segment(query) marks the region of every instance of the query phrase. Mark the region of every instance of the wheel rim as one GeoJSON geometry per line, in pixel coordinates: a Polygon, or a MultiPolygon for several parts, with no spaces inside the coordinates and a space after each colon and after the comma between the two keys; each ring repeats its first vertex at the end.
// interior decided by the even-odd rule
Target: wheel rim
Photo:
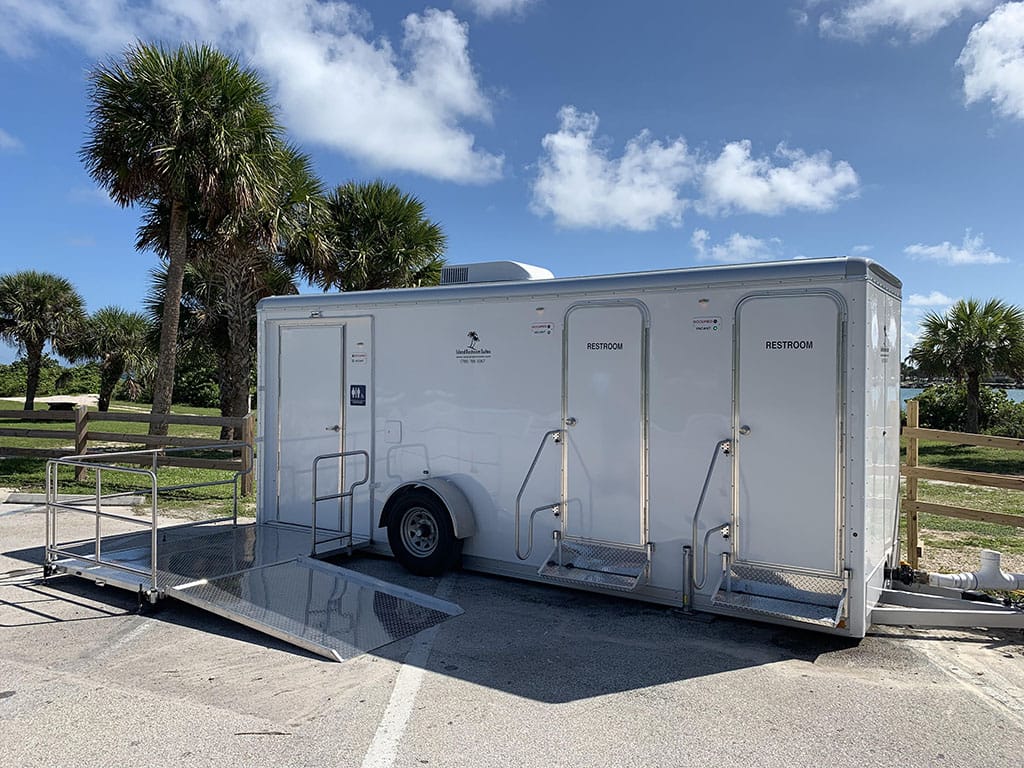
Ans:
{"type": "Polygon", "coordinates": [[[427,557],[436,550],[439,542],[439,534],[436,522],[431,514],[426,510],[420,507],[416,507],[407,511],[403,518],[401,528],[402,542],[406,550],[417,557],[427,557]]]}

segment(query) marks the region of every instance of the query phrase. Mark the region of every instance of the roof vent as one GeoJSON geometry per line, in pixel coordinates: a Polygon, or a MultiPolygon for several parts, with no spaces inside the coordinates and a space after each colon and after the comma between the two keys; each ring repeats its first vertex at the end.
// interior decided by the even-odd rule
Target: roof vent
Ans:
{"type": "Polygon", "coordinates": [[[554,277],[552,272],[544,268],[512,261],[496,261],[457,265],[447,265],[443,267],[440,284],[445,285],[550,279],[554,277]]]}

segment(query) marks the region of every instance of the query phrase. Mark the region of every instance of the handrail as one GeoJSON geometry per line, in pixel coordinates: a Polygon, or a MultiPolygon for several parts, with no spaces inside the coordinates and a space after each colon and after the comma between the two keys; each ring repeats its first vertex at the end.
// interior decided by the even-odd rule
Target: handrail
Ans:
{"type": "Polygon", "coordinates": [[[517,558],[521,560],[527,560],[532,552],[533,540],[533,525],[535,514],[546,509],[559,509],[563,503],[550,504],[535,508],[531,513],[528,542],[528,548],[525,554],[520,552],[520,531],[521,501],[531,477],[547,442],[548,438],[554,438],[555,443],[560,441],[565,430],[560,428],[547,431],[543,436],[534,457],[516,497],[514,521],[515,529],[515,550],[517,558]]]}
{"type": "Polygon", "coordinates": [[[215,445],[149,449],[69,456],[48,460],[46,467],[46,542],[44,559],[47,567],[59,557],[73,557],[104,567],[148,577],[150,583],[149,596],[154,601],[159,594],[158,565],[158,501],[160,491],[178,490],[231,484],[233,488],[233,516],[205,522],[217,522],[230,520],[237,525],[238,509],[238,483],[240,478],[252,471],[254,453],[251,444],[240,442],[223,442],[215,445]],[[175,452],[210,450],[249,450],[249,459],[245,468],[234,472],[230,478],[160,487],[157,476],[160,456],[175,452]],[[150,528],[150,562],[148,571],[105,560],[101,549],[102,531],[101,522],[105,517],[143,526],[150,528]],[[134,518],[103,511],[101,502],[145,490],[103,494],[103,474],[112,472],[145,477],[149,480],[150,513],[148,520],[134,518]],[[94,515],[93,555],[72,552],[58,546],[58,510],[94,515]],[[59,494],[59,469],[61,465],[95,472],[95,493],[92,497],[86,496],[78,497],[62,502],[59,494]],[[98,463],[114,459],[120,463],[151,463],[149,468],[120,466],[116,463],[98,463]],[[92,501],[91,508],[80,506],[79,502],[92,501]]]}
{"type": "MultiPolygon", "coordinates": [[[[719,454],[729,455],[732,443],[731,439],[723,439],[716,443],[695,511],[692,520],[692,542],[693,552],[692,565],[693,571],[690,585],[699,590],[703,587],[707,577],[707,555],[706,550],[708,539],[705,535],[705,549],[702,560],[702,573],[701,578],[697,580],[697,547],[700,515],[719,454]]],[[[715,530],[725,530],[729,525],[725,525],[708,531],[709,536],[715,530]]]]}
{"type": "Polygon", "coordinates": [[[315,557],[318,544],[328,541],[341,540],[352,535],[352,520],[355,488],[367,483],[369,478],[370,457],[367,450],[354,450],[320,455],[314,458],[312,466],[312,487],[311,516],[312,540],[311,555],[315,557]],[[364,460],[364,473],[362,478],[349,486],[348,491],[320,496],[317,495],[317,487],[318,465],[321,460],[330,459],[344,459],[351,456],[362,456],[364,460]],[[339,499],[339,521],[340,535],[319,541],[317,537],[317,505],[320,501],[339,499]],[[345,534],[344,515],[344,498],[349,498],[349,521],[348,532],[345,534]]]}
{"type": "MultiPolygon", "coordinates": [[[[44,559],[46,567],[60,556],[74,557],[96,565],[148,577],[150,584],[149,594],[153,600],[159,591],[157,562],[158,535],[157,530],[157,513],[158,487],[155,469],[144,469],[89,463],[78,460],[54,459],[48,461],[46,469],[47,487],[46,533],[47,537],[44,559]],[[150,566],[147,572],[102,559],[102,518],[115,516],[102,511],[102,479],[104,471],[149,477],[150,493],[150,515],[148,521],[134,520],[129,522],[150,526],[150,566]],[[95,521],[92,555],[78,554],[59,548],[57,541],[57,509],[94,515],[95,521]],[[59,503],[59,475],[58,470],[61,465],[72,467],[85,467],[95,472],[95,484],[94,509],[87,509],[70,504],[59,503]]],[[[125,516],[116,516],[123,521],[125,516]]]]}

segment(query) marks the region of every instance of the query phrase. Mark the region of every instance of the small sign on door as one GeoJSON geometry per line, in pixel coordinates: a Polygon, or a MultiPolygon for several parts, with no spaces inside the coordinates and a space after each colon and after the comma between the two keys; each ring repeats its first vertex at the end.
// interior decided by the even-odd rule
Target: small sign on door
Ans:
{"type": "Polygon", "coordinates": [[[366,385],[350,385],[350,406],[366,406],[366,385]]]}

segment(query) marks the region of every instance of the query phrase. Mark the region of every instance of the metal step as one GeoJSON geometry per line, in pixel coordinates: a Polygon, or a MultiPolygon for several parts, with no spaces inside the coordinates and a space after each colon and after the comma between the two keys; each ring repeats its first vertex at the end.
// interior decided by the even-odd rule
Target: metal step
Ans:
{"type": "Polygon", "coordinates": [[[768,597],[751,594],[719,590],[712,600],[714,606],[735,611],[740,611],[746,614],[754,614],[767,617],[788,619],[832,628],[837,625],[837,608],[768,597]]]}
{"type": "Polygon", "coordinates": [[[844,579],[795,573],[782,570],[733,562],[712,599],[713,606],[729,611],[775,618],[781,618],[833,628],[837,626],[843,617],[847,592],[844,579]]]}
{"type": "Polygon", "coordinates": [[[649,556],[647,549],[636,546],[601,544],[569,539],[562,539],[557,542],[548,558],[537,572],[541,577],[565,583],[590,585],[617,591],[633,591],[648,574],[649,556]]]}

